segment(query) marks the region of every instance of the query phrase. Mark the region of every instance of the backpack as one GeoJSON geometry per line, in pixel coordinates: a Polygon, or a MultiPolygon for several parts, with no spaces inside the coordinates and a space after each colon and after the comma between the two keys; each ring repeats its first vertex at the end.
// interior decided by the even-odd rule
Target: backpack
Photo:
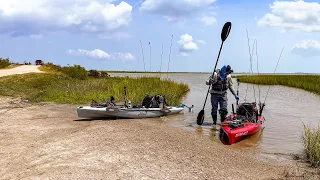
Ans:
{"type": "Polygon", "coordinates": [[[143,106],[147,108],[159,108],[161,103],[164,105],[166,105],[166,103],[165,99],[162,95],[158,95],[154,96],[146,95],[143,100],[142,102],[142,106],[143,106]]]}

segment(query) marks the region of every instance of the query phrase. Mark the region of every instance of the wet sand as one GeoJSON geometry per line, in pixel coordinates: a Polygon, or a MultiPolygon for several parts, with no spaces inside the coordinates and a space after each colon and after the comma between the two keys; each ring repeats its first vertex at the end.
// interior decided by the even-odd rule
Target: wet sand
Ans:
{"type": "Polygon", "coordinates": [[[306,164],[291,160],[275,155],[262,155],[251,149],[237,149],[212,140],[207,136],[188,131],[182,128],[169,125],[165,118],[144,119],[136,120],[110,120],[78,121],[74,105],[58,105],[51,103],[36,105],[25,103],[18,99],[0,97],[0,179],[275,179],[285,179],[285,175],[291,179],[320,179],[314,169],[308,168],[306,164]]]}

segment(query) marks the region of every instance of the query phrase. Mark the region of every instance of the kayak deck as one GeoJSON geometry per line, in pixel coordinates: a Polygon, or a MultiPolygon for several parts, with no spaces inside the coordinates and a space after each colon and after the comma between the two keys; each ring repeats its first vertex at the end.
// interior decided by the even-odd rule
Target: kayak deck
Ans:
{"type": "MultiPolygon", "coordinates": [[[[256,133],[257,132],[261,129],[264,118],[263,116],[258,116],[257,122],[249,122],[241,123],[236,126],[232,125],[237,121],[232,121],[228,120],[223,122],[222,127],[223,130],[226,135],[227,135],[228,139],[230,145],[241,140],[247,136],[249,136],[256,133]]],[[[233,119],[234,115],[230,115],[231,119],[233,119]]]]}
{"type": "Polygon", "coordinates": [[[180,112],[184,109],[184,107],[178,106],[170,106],[166,108],[137,108],[115,107],[102,107],[82,106],[78,106],[77,111],[78,117],[87,118],[126,118],[133,119],[148,118],[159,117],[174,114],[176,114],[180,112]]]}

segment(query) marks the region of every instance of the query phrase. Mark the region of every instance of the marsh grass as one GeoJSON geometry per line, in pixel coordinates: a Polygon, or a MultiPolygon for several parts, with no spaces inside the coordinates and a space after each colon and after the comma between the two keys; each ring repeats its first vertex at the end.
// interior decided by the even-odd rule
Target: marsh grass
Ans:
{"type": "Polygon", "coordinates": [[[256,84],[271,85],[281,85],[298,88],[306,90],[313,93],[320,94],[320,76],[318,75],[241,75],[237,76],[233,76],[233,77],[238,78],[243,82],[256,84]]]}
{"type": "Polygon", "coordinates": [[[304,151],[306,155],[307,160],[311,163],[312,166],[316,167],[320,167],[320,127],[319,127],[316,129],[312,130],[308,127],[304,125],[304,130],[302,138],[303,138],[304,147],[304,151]]]}
{"type": "Polygon", "coordinates": [[[171,80],[162,80],[157,77],[139,77],[135,78],[123,77],[90,78],[83,80],[71,77],[63,73],[56,73],[48,72],[46,73],[31,73],[18,75],[6,76],[0,78],[0,95],[7,96],[21,97],[32,102],[50,102],[74,104],[83,104],[90,103],[92,99],[96,100],[99,102],[103,102],[112,95],[115,97],[116,101],[124,102],[124,86],[127,86],[127,99],[131,101],[134,104],[140,104],[147,92],[151,95],[161,94],[166,96],[168,104],[173,105],[178,104],[183,96],[189,91],[188,85],[175,82],[171,80]]]}

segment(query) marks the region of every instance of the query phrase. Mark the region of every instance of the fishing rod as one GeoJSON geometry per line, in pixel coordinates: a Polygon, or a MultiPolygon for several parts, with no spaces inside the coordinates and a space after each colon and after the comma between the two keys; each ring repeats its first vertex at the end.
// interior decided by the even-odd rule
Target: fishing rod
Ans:
{"type": "MultiPolygon", "coordinates": [[[[258,57],[258,52],[257,43],[258,43],[256,40],[256,51],[257,65],[257,71],[259,77],[259,70],[258,57]]],[[[260,86],[258,82],[259,97],[259,104],[261,104],[261,100],[260,96],[261,94],[260,90],[260,86]]]]}
{"type": "Polygon", "coordinates": [[[144,66],[145,74],[146,76],[146,72],[145,65],[144,56],[142,44],[142,41],[140,40],[141,47],[142,51],[143,60],[144,66]]]}
{"type": "Polygon", "coordinates": [[[172,45],[173,35],[172,35],[170,48],[169,59],[168,64],[167,77],[168,78],[169,67],[170,61],[171,51],[172,45]]]}
{"type": "MultiPolygon", "coordinates": [[[[236,93],[239,98],[239,85],[240,79],[237,78],[237,92],[236,93]]],[[[233,114],[236,114],[234,108],[234,104],[232,104],[232,110],[233,114]]],[[[237,99],[236,102],[237,108],[239,105],[239,99],[237,99]]]]}
{"type": "MultiPolygon", "coordinates": [[[[260,94],[261,96],[260,87],[259,83],[258,82],[259,97],[259,116],[261,116],[264,108],[265,107],[265,103],[261,103],[261,99],[260,94]]],[[[256,51],[257,65],[257,72],[259,77],[259,71],[258,58],[258,54],[257,49],[258,51],[257,44],[257,40],[256,43],[256,51]]]]}
{"type": "Polygon", "coordinates": [[[150,56],[150,73],[151,71],[151,45],[149,41],[150,56]]]}
{"type": "Polygon", "coordinates": [[[163,43],[162,45],[162,51],[161,58],[160,71],[160,79],[161,77],[161,73],[162,63],[163,49],[163,43]]]}
{"type": "MultiPolygon", "coordinates": [[[[250,47],[250,43],[249,39],[248,30],[246,29],[247,34],[248,46],[250,60],[250,64],[249,75],[250,73],[250,69],[251,71],[251,75],[253,75],[252,64],[252,55],[254,50],[254,46],[256,41],[254,39],[253,49],[252,50],[252,54],[250,50],[251,48],[250,47]]],[[[253,85],[254,97],[256,103],[255,89],[254,84],[253,85]]],[[[247,87],[248,89],[248,86],[247,87]]]]}
{"type": "MultiPolygon", "coordinates": [[[[253,60],[253,55],[255,47],[254,48],[256,41],[256,40],[255,38],[253,45],[251,56],[250,66],[251,70],[251,74],[254,75],[252,66],[253,62],[252,64],[253,61],[252,58],[253,60]]],[[[255,90],[255,86],[256,85],[252,84],[253,88],[255,103],[257,101],[256,98],[255,90]]]]}
{"type": "MultiPolygon", "coordinates": [[[[271,85],[269,85],[267,93],[263,104],[262,103],[262,106],[260,102],[259,107],[260,105],[262,109],[259,111],[261,111],[260,114],[262,114],[263,109],[265,105],[266,100],[270,89],[271,85]]],[[[284,45],[282,49],[279,57],[275,68],[274,73],[274,75],[276,71],[279,63],[280,59],[281,58],[284,47],[284,45]]]]}

